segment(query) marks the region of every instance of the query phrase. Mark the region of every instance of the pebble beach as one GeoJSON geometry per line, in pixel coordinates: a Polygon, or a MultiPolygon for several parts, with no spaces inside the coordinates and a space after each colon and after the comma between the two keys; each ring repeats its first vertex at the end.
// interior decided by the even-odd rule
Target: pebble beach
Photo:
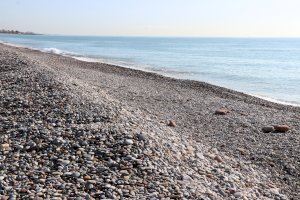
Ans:
{"type": "Polygon", "coordinates": [[[86,62],[63,56],[20,47],[16,47],[0,44],[0,199],[185,199],[249,199],[300,199],[300,107],[296,107],[274,103],[224,88],[201,82],[169,78],[157,74],[101,63],[86,62]]]}

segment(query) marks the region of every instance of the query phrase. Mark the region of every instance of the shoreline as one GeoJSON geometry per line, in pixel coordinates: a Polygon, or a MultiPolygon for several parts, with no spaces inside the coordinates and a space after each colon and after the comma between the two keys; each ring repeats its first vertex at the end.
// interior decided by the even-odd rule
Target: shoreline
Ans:
{"type": "MultiPolygon", "coordinates": [[[[252,199],[290,199],[299,197],[300,157],[300,108],[274,103],[232,90],[197,81],[176,79],[153,73],[100,63],[93,63],[81,61],[68,57],[25,48],[15,47],[0,44],[0,76],[1,80],[0,107],[0,129],[5,137],[1,138],[0,154],[6,155],[3,162],[7,171],[14,167],[15,156],[18,152],[22,159],[28,159],[32,173],[38,173],[39,179],[32,182],[44,189],[38,194],[27,185],[31,177],[16,182],[26,186],[25,190],[15,192],[22,197],[38,195],[50,198],[58,195],[85,197],[89,195],[95,198],[117,198],[122,197],[126,199],[159,198],[196,199],[196,197],[215,199],[247,198],[252,199]],[[287,124],[291,130],[283,133],[275,132],[263,133],[262,127],[287,124]],[[111,179],[125,181],[126,188],[121,188],[121,194],[115,191],[120,185],[111,179]],[[222,107],[229,111],[224,116],[214,113],[222,107]],[[50,189],[50,193],[46,192],[46,187],[54,181],[58,186],[50,189]],[[109,181],[102,177],[103,173],[110,175],[109,181]],[[70,189],[60,188],[60,184],[67,184],[70,189]],[[39,171],[45,171],[44,166],[48,174],[39,174],[39,171]],[[43,156],[45,151],[53,156],[43,156]],[[41,163],[36,171],[36,162],[41,163]],[[104,189],[104,193],[95,192],[104,189]]],[[[0,173],[0,181],[4,179],[5,195],[9,194],[11,175],[0,173]]],[[[17,172],[29,170],[22,165],[17,172]]]]}
{"type": "Polygon", "coordinates": [[[97,63],[104,64],[112,66],[124,68],[130,70],[136,70],[142,72],[151,73],[159,76],[163,76],[163,77],[176,79],[180,81],[185,81],[198,82],[201,84],[206,84],[211,86],[212,87],[218,87],[222,89],[222,88],[231,92],[246,95],[266,101],[273,103],[282,105],[287,106],[297,107],[300,108],[300,103],[293,102],[275,99],[271,97],[269,97],[247,93],[240,91],[224,87],[220,85],[210,83],[199,80],[187,79],[183,79],[179,76],[165,73],[160,73],[154,70],[147,69],[145,68],[133,67],[125,65],[123,65],[119,63],[109,62],[103,61],[103,59],[95,58],[91,58],[78,55],[71,55],[74,53],[68,53],[56,52],[50,48],[49,51],[34,48],[16,44],[0,41],[0,44],[6,45],[18,48],[23,48],[35,51],[39,51],[39,52],[52,54],[66,57],[75,59],[79,61],[91,63],[97,63]]]}

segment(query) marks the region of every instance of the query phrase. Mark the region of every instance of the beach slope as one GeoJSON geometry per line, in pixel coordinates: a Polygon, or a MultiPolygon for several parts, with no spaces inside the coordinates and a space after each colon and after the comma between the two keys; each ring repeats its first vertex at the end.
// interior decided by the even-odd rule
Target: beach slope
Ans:
{"type": "Polygon", "coordinates": [[[90,63],[63,56],[17,47],[0,44],[0,179],[0,195],[22,198],[36,197],[45,198],[77,197],[101,199],[160,199],[164,198],[179,199],[299,199],[300,157],[300,108],[273,103],[241,93],[201,82],[175,79],[154,74],[101,63],[90,63]],[[288,125],[288,132],[266,131],[266,126],[288,125]]]}

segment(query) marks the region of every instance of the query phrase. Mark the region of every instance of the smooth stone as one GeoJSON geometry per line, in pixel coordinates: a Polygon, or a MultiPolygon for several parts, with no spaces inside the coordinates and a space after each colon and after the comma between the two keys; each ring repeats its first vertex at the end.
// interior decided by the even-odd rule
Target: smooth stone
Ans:
{"type": "Polygon", "coordinates": [[[93,189],[94,188],[93,184],[89,183],[88,183],[86,187],[88,188],[86,189],[93,189]]]}
{"type": "Polygon", "coordinates": [[[217,156],[214,157],[214,161],[215,160],[221,163],[222,162],[223,162],[222,158],[221,157],[217,155],[217,156]]]}
{"type": "Polygon", "coordinates": [[[126,170],[120,170],[120,174],[127,175],[130,173],[126,170]]]}
{"type": "Polygon", "coordinates": [[[62,175],[62,173],[57,171],[56,172],[52,172],[53,175],[62,175]]]}
{"type": "Polygon", "coordinates": [[[46,181],[46,179],[39,179],[40,184],[41,183],[45,183],[46,181]]]}
{"type": "Polygon", "coordinates": [[[215,111],[216,116],[217,115],[225,115],[231,112],[229,110],[225,108],[222,108],[215,111]]]}
{"type": "Polygon", "coordinates": [[[142,133],[138,134],[137,135],[137,139],[140,141],[145,141],[146,139],[145,135],[142,133]]]}
{"type": "Polygon", "coordinates": [[[71,162],[68,160],[59,160],[61,164],[66,165],[67,165],[71,162]]]}
{"type": "Polygon", "coordinates": [[[232,194],[236,193],[236,188],[229,188],[228,190],[230,194],[232,194]]]}
{"type": "Polygon", "coordinates": [[[168,126],[172,127],[176,127],[176,125],[175,121],[171,120],[168,122],[168,126]]]}
{"type": "Polygon", "coordinates": [[[72,172],[66,172],[62,175],[67,176],[72,176],[72,172]]]}
{"type": "Polygon", "coordinates": [[[279,132],[286,132],[290,130],[290,127],[286,125],[278,125],[274,126],[275,130],[279,132]]]}
{"type": "Polygon", "coordinates": [[[269,133],[275,131],[275,128],[272,126],[266,126],[262,128],[262,131],[265,133],[269,133]]]}
{"type": "Polygon", "coordinates": [[[87,180],[87,182],[92,184],[96,184],[98,182],[95,180],[87,180]]]}
{"type": "Polygon", "coordinates": [[[202,154],[204,153],[197,152],[196,154],[197,158],[201,159],[205,159],[204,155],[202,154]]]}
{"type": "Polygon", "coordinates": [[[85,180],[80,178],[76,180],[78,181],[76,182],[83,183],[85,182],[85,180]]]}
{"type": "Polygon", "coordinates": [[[133,140],[129,139],[126,139],[125,142],[126,145],[132,145],[133,144],[133,140]]]}
{"type": "Polygon", "coordinates": [[[240,153],[241,155],[245,155],[246,154],[246,150],[242,148],[237,148],[237,149],[240,153]]]}
{"type": "Polygon", "coordinates": [[[10,146],[8,143],[3,143],[5,144],[1,144],[1,149],[4,150],[8,150],[10,146]]]}
{"type": "Polygon", "coordinates": [[[85,175],[83,178],[85,181],[90,180],[91,180],[91,177],[89,175],[85,175]]]}
{"type": "Polygon", "coordinates": [[[81,174],[78,172],[74,172],[72,175],[72,176],[77,178],[80,177],[81,174]]]}
{"type": "Polygon", "coordinates": [[[240,192],[235,192],[234,195],[236,198],[242,198],[243,196],[244,195],[240,192]]]}

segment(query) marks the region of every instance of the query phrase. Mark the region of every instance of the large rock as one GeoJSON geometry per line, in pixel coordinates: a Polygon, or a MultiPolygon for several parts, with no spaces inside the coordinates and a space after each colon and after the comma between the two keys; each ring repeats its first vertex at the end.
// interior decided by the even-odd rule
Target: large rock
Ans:
{"type": "Polygon", "coordinates": [[[290,130],[290,127],[287,125],[275,125],[274,128],[276,131],[281,132],[286,132],[290,130]]]}

